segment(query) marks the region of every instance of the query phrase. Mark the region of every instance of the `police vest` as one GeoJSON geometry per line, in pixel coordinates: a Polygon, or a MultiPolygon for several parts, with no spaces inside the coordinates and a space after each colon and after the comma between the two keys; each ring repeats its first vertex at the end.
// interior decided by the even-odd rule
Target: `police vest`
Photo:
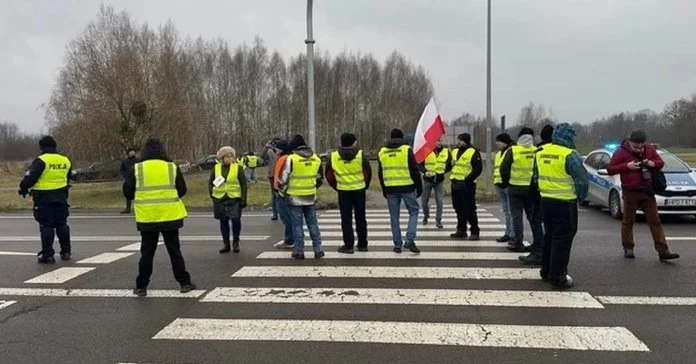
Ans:
{"type": "Polygon", "coordinates": [[[459,180],[463,181],[473,170],[471,163],[475,150],[472,146],[471,148],[466,149],[461,157],[459,157],[459,149],[455,149],[452,156],[454,164],[450,176],[450,180],[459,180]]]}
{"type": "Polygon", "coordinates": [[[336,177],[337,185],[337,189],[340,191],[352,191],[365,189],[366,185],[362,167],[363,159],[363,151],[359,150],[355,158],[349,161],[342,159],[338,151],[331,152],[331,163],[336,177]]]}
{"type": "MultiPolygon", "coordinates": [[[[213,186],[213,191],[212,196],[217,199],[222,199],[226,195],[230,198],[241,198],[241,187],[239,183],[238,176],[239,164],[234,163],[229,166],[230,167],[224,183],[218,187],[213,186]]],[[[215,177],[216,179],[222,176],[222,164],[218,163],[214,166],[215,172],[215,177]]]]}
{"type": "Polygon", "coordinates": [[[244,157],[238,157],[236,160],[237,164],[242,167],[244,168],[246,167],[245,162],[245,161],[244,157]]]}
{"type": "Polygon", "coordinates": [[[546,144],[543,149],[536,154],[536,163],[539,176],[538,179],[540,193],[542,197],[560,200],[570,201],[577,200],[577,196],[573,179],[566,171],[566,159],[574,150],[560,145],[552,144],[546,144]]]}
{"type": "Polygon", "coordinates": [[[493,183],[496,184],[502,183],[502,178],[500,174],[500,167],[505,156],[509,149],[510,148],[506,149],[507,150],[497,152],[495,156],[494,163],[493,179],[493,183]]]}
{"type": "Polygon", "coordinates": [[[443,148],[438,155],[435,151],[431,152],[425,159],[425,168],[426,172],[437,174],[444,174],[446,169],[446,164],[448,160],[450,154],[449,149],[443,148]]]}
{"type": "Polygon", "coordinates": [[[509,183],[513,186],[526,187],[530,186],[533,172],[535,154],[538,149],[534,146],[529,146],[529,147],[518,145],[514,145],[510,147],[512,153],[513,161],[511,168],[510,179],[509,183]]]}
{"type": "Polygon", "coordinates": [[[55,153],[45,153],[37,157],[44,162],[45,167],[37,182],[32,188],[32,190],[43,191],[57,190],[67,187],[68,183],[68,176],[71,166],[70,160],[65,156],[55,153]]]}
{"type": "Polygon", "coordinates": [[[396,148],[392,148],[382,147],[379,152],[378,155],[382,168],[382,173],[385,187],[394,187],[409,186],[414,184],[410,174],[408,158],[408,152],[411,148],[407,145],[403,145],[396,148]]]}
{"type": "Polygon", "coordinates": [[[250,168],[256,168],[258,165],[258,157],[254,155],[252,156],[248,156],[247,159],[247,166],[250,168]]]}
{"type": "Polygon", "coordinates": [[[316,181],[321,165],[321,159],[315,154],[307,158],[305,158],[297,154],[293,154],[287,157],[291,159],[292,167],[286,193],[291,196],[311,196],[315,195],[317,190],[316,181]]]}
{"type": "Polygon", "coordinates": [[[176,164],[160,160],[146,160],[146,161],[135,164],[134,169],[136,184],[136,189],[134,203],[136,223],[147,223],[166,222],[180,220],[187,216],[187,212],[185,207],[178,195],[175,182],[177,173],[176,164]]]}

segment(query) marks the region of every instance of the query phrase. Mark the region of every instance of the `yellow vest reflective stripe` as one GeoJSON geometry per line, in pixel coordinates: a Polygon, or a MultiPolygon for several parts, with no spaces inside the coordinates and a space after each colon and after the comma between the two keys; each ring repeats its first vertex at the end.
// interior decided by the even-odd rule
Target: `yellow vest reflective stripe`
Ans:
{"type": "Polygon", "coordinates": [[[248,167],[252,168],[256,168],[258,164],[258,157],[254,155],[252,156],[248,156],[247,159],[247,163],[248,167]]]}
{"type": "Polygon", "coordinates": [[[435,151],[431,152],[425,159],[425,168],[426,172],[438,174],[444,174],[446,169],[446,164],[450,153],[448,148],[443,148],[438,155],[435,151]]]}
{"type": "Polygon", "coordinates": [[[504,158],[504,157],[509,150],[509,148],[504,151],[500,151],[496,153],[494,161],[493,182],[495,184],[502,183],[502,178],[500,174],[500,167],[504,158]]]}
{"type": "Polygon", "coordinates": [[[411,177],[408,162],[408,152],[411,146],[403,145],[397,148],[389,148],[385,147],[381,148],[378,154],[382,169],[383,180],[386,187],[410,186],[414,183],[411,177]]]}
{"type": "Polygon", "coordinates": [[[510,179],[509,184],[515,186],[526,187],[530,186],[533,173],[534,160],[537,147],[533,146],[526,147],[518,145],[514,145],[510,147],[512,153],[513,161],[511,168],[510,179]]]}
{"type": "Polygon", "coordinates": [[[290,176],[286,193],[291,196],[310,196],[315,195],[317,190],[316,183],[317,176],[321,165],[321,160],[315,153],[307,159],[297,154],[292,154],[287,158],[290,158],[292,165],[292,170],[290,176]]]}
{"type": "Polygon", "coordinates": [[[68,176],[71,166],[70,160],[65,156],[55,153],[46,153],[37,157],[45,163],[45,167],[36,184],[32,186],[32,190],[43,191],[55,190],[67,187],[68,183],[68,176]]]}
{"type": "Polygon", "coordinates": [[[341,158],[339,152],[335,151],[331,153],[331,163],[336,177],[337,185],[337,189],[341,191],[352,191],[364,189],[366,186],[362,167],[363,159],[363,151],[360,149],[354,159],[347,161],[341,158]]]}
{"type": "Polygon", "coordinates": [[[175,164],[161,160],[146,160],[146,161],[135,164],[134,170],[136,182],[136,189],[134,203],[135,218],[138,223],[149,223],[175,221],[185,218],[187,214],[186,208],[178,195],[175,182],[177,173],[175,164]]]}
{"type": "Polygon", "coordinates": [[[460,149],[455,149],[452,156],[454,165],[451,172],[450,176],[450,180],[463,180],[471,173],[473,169],[471,164],[472,158],[475,152],[475,148],[469,147],[460,158],[458,155],[460,149]]]}
{"type": "Polygon", "coordinates": [[[536,161],[538,173],[538,181],[540,193],[542,197],[569,201],[576,200],[577,196],[573,179],[566,171],[566,159],[573,151],[572,149],[562,146],[554,144],[546,144],[543,149],[536,154],[536,161]]]}
{"type": "MultiPolygon", "coordinates": [[[[217,187],[213,186],[213,192],[212,194],[214,198],[219,199],[223,198],[226,195],[231,198],[241,198],[241,187],[239,183],[238,176],[239,164],[234,163],[229,166],[229,171],[227,176],[225,176],[225,182],[221,186],[217,187]]],[[[215,170],[215,177],[216,179],[222,176],[222,163],[217,163],[214,168],[215,170]]]]}

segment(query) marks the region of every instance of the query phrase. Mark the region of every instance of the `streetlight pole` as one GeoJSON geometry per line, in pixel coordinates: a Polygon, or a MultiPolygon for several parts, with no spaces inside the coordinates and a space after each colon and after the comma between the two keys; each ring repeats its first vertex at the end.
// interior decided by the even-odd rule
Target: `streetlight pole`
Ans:
{"type": "Polygon", "coordinates": [[[314,151],[316,148],[315,123],[315,110],[314,87],[314,53],[313,48],[315,41],[313,38],[312,25],[312,20],[313,0],[307,0],[307,37],[305,41],[307,48],[307,83],[308,105],[308,129],[309,145],[314,151]]]}
{"type": "Polygon", "coordinates": [[[492,119],[491,104],[491,0],[488,0],[487,9],[487,81],[486,100],[487,104],[486,109],[486,116],[487,120],[486,127],[486,194],[489,195],[493,193],[492,178],[492,154],[491,137],[492,139],[491,130],[492,119]]]}

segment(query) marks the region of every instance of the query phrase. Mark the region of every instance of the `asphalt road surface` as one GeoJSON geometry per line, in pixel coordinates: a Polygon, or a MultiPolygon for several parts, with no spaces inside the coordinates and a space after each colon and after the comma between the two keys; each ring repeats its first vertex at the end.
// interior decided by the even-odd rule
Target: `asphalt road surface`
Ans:
{"type": "Polygon", "coordinates": [[[447,236],[454,226],[451,208],[445,210],[445,230],[419,225],[417,242],[423,254],[392,253],[386,209],[369,210],[370,251],[342,257],[335,253],[341,238],[337,211],[324,211],[319,218],[327,257],[315,261],[308,243],[306,261],[290,260],[290,252],[272,247],[281,239],[282,225],[263,212],[249,213],[243,220],[241,253],[220,255],[217,222],[201,212],[188,218],[181,235],[187,267],[199,289],[186,295],[178,292],[163,245],[158,251],[147,298],[134,297],[131,292],[137,271],[139,239],[131,216],[97,214],[72,216],[73,260],[52,265],[37,265],[38,229],[30,215],[0,215],[0,363],[463,363],[547,363],[687,363],[695,358],[694,329],[696,325],[696,285],[694,220],[686,218],[665,218],[665,229],[671,249],[683,256],[672,264],[658,261],[646,223],[636,224],[636,260],[623,259],[619,239],[620,223],[595,207],[581,208],[579,233],[574,245],[569,272],[577,283],[573,289],[561,293],[539,279],[537,268],[519,265],[516,255],[492,240],[502,234],[501,214],[496,204],[482,204],[479,209],[483,240],[479,242],[451,241],[447,236]]]}

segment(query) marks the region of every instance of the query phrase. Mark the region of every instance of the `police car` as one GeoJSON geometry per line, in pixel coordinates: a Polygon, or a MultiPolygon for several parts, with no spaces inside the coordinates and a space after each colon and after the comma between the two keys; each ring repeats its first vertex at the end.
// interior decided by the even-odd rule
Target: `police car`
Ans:
{"type": "MultiPolygon", "coordinates": [[[[668,186],[665,192],[655,195],[659,214],[696,214],[696,172],[685,162],[673,154],[663,149],[655,148],[665,163],[663,170],[668,186]]],[[[583,163],[588,172],[589,185],[588,196],[582,205],[593,204],[609,208],[611,216],[621,220],[623,211],[620,175],[609,176],[606,169],[609,164],[613,152],[619,148],[619,144],[607,144],[604,148],[595,150],[588,154],[583,163]]],[[[637,213],[643,214],[639,209],[637,213]]]]}

